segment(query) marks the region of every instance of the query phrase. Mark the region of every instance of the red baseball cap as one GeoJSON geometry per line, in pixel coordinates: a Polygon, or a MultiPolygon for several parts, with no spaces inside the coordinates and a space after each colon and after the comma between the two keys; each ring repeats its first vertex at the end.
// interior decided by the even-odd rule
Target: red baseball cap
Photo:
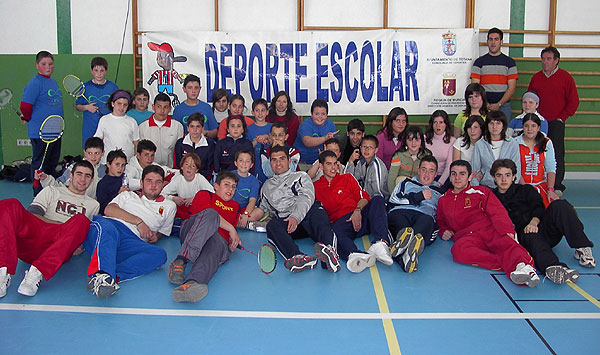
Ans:
{"type": "Polygon", "coordinates": [[[149,42],[148,44],[149,48],[153,51],[160,51],[169,52],[173,53],[173,49],[172,46],[168,43],[156,44],[158,43],[149,42]]]}

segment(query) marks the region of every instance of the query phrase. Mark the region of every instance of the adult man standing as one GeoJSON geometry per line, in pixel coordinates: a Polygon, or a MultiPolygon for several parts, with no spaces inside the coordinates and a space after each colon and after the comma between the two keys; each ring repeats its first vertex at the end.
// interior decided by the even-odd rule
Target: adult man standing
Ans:
{"type": "Polygon", "coordinates": [[[92,256],[87,272],[88,278],[88,290],[92,291],[99,298],[104,298],[112,295],[120,288],[117,282],[132,279],[149,273],[164,264],[168,258],[164,249],[148,243],[156,243],[162,235],[170,235],[177,207],[173,201],[165,199],[160,193],[163,187],[164,177],[164,170],[158,165],[148,165],[143,170],[141,182],[141,197],[130,191],[122,191],[105,209],[105,217],[97,216],[91,224],[86,240],[83,244],[85,248],[92,256]]]}
{"type": "Polygon", "coordinates": [[[84,240],[89,228],[89,221],[99,210],[99,203],[84,194],[93,180],[94,168],[88,161],[80,161],[74,164],[69,177],[71,182],[68,187],[47,186],[37,195],[26,211],[17,199],[8,199],[0,201],[0,223],[2,230],[0,237],[0,297],[4,296],[10,283],[11,274],[15,274],[18,258],[31,265],[18,289],[19,293],[28,296],[33,296],[37,293],[42,276],[48,281],[55,274],[64,262],[68,261],[84,240]]]}
{"type": "Polygon", "coordinates": [[[488,53],[476,59],[473,65],[471,75],[471,82],[482,84],[486,92],[489,110],[502,110],[510,121],[511,111],[510,100],[515,91],[518,76],[516,63],[512,58],[502,53],[501,48],[503,41],[503,32],[499,29],[494,27],[488,31],[487,38],[488,53]]]}
{"type": "Polygon", "coordinates": [[[564,143],[565,122],[567,118],[575,114],[579,104],[579,98],[573,77],[565,70],[558,68],[560,57],[560,52],[554,47],[550,46],[543,49],[541,53],[542,66],[542,70],[534,74],[529,84],[528,90],[537,92],[540,99],[538,111],[548,122],[548,136],[552,141],[554,146],[557,165],[556,178],[554,188],[559,192],[559,197],[566,188],[562,183],[563,182],[565,170],[564,165],[564,156],[565,152],[564,143]]]}
{"type": "Polygon", "coordinates": [[[261,199],[260,208],[271,215],[271,219],[266,226],[268,239],[286,259],[284,264],[285,268],[293,272],[299,272],[314,268],[318,259],[322,261],[322,265],[332,272],[337,272],[340,268],[339,260],[336,250],[336,240],[326,212],[319,202],[315,200],[315,192],[313,184],[307,173],[302,171],[289,171],[289,147],[277,145],[271,148],[270,157],[270,165],[275,175],[265,182],[261,190],[261,199]],[[300,251],[294,239],[302,238],[308,236],[315,241],[314,249],[317,258],[305,254],[300,251]]]}

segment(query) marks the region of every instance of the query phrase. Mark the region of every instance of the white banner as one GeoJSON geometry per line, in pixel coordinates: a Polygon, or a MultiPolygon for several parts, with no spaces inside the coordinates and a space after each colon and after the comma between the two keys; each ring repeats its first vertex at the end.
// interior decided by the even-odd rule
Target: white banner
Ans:
{"type": "Polygon", "coordinates": [[[153,97],[160,91],[168,93],[182,102],[185,98],[181,83],[185,75],[194,74],[200,77],[202,87],[200,99],[211,104],[213,90],[224,88],[230,92],[242,94],[246,99],[246,106],[250,107],[252,100],[261,96],[268,101],[281,89],[289,93],[295,109],[299,115],[309,115],[311,102],[318,97],[328,101],[330,115],[383,115],[396,106],[404,107],[409,114],[429,114],[438,108],[454,114],[464,109],[464,89],[470,82],[469,77],[473,60],[478,56],[478,36],[474,29],[434,30],[394,30],[272,33],[268,32],[150,32],[142,34],[143,83],[153,97]]]}

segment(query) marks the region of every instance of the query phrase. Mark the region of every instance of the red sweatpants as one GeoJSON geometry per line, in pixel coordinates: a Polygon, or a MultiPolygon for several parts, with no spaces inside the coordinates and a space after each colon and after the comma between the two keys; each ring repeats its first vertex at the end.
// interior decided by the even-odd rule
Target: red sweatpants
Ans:
{"type": "Polygon", "coordinates": [[[451,249],[454,261],[465,264],[475,265],[492,270],[503,270],[510,278],[510,273],[515,270],[517,264],[521,262],[534,266],[533,259],[523,246],[519,244],[507,235],[501,235],[492,230],[487,233],[482,231],[463,236],[456,240],[451,249]]]}
{"type": "Polygon", "coordinates": [[[18,258],[36,267],[42,274],[46,280],[50,279],[65,262],[69,260],[75,250],[86,238],[89,228],[90,221],[82,214],[73,215],[67,222],[60,224],[47,223],[25,210],[19,201],[15,199],[0,200],[0,225],[2,229],[0,236],[0,267],[6,266],[9,274],[15,274],[18,258]]]}

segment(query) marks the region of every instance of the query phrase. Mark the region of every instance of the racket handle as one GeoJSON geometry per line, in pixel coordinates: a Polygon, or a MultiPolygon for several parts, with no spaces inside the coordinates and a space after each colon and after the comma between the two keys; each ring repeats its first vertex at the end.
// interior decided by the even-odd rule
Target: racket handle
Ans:
{"type": "MultiPolygon", "coordinates": [[[[33,187],[36,188],[40,186],[40,180],[34,178],[33,187]]],[[[43,173],[43,171],[38,169],[35,171],[38,175],[43,173]]]]}

